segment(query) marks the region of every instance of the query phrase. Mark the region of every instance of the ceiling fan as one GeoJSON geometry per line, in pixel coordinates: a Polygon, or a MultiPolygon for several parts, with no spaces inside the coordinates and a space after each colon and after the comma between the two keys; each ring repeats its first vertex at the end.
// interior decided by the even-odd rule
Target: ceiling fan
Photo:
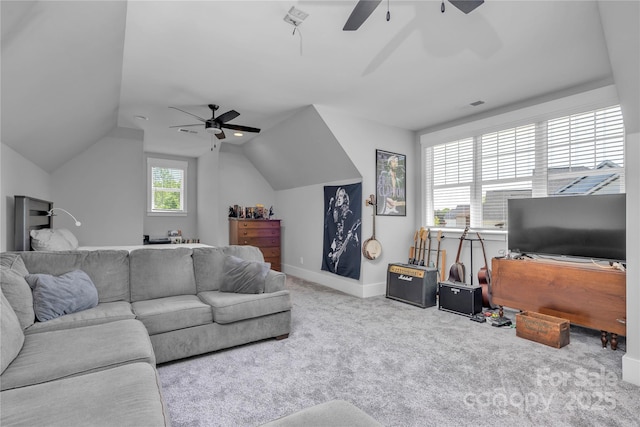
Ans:
{"type": "MultiPolygon", "coordinates": [[[[219,139],[223,139],[226,137],[224,133],[223,128],[246,132],[260,133],[260,129],[246,126],[227,123],[240,115],[237,111],[231,110],[224,113],[217,117],[215,117],[215,113],[219,108],[219,106],[214,104],[208,104],[208,106],[212,111],[212,115],[210,119],[205,119],[191,113],[172,106],[168,107],[180,111],[197,119],[204,123],[205,130],[209,133],[214,134],[219,139]]],[[[170,126],[170,128],[181,128],[197,126],[202,126],[202,122],[198,124],[193,124],[174,126],[170,126]]]]}
{"type": "MultiPolygon", "coordinates": [[[[382,1],[383,0],[359,0],[348,19],[343,28],[343,31],[355,31],[364,23],[382,1]]],[[[484,0],[449,0],[450,3],[466,14],[470,13],[484,2],[484,0]]],[[[444,0],[440,9],[444,14],[444,0]]],[[[390,13],[387,11],[387,21],[390,21],[390,13]]]]}

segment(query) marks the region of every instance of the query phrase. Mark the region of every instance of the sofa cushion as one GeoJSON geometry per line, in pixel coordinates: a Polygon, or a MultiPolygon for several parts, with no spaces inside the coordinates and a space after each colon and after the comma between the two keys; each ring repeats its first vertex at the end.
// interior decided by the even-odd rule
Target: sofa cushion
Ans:
{"type": "Polygon", "coordinates": [[[138,301],[131,304],[137,317],[146,327],[149,334],[152,335],[186,328],[200,325],[209,324],[213,322],[212,310],[210,306],[204,303],[196,295],[182,295],[143,301],[138,301]]]}
{"type": "Polygon", "coordinates": [[[26,335],[22,350],[18,356],[2,375],[1,389],[4,390],[32,385],[102,370],[129,363],[144,362],[155,365],[155,358],[149,337],[145,328],[139,321],[131,319],[99,325],[35,334],[26,335]]]}
{"type": "Polygon", "coordinates": [[[14,311],[2,292],[0,290],[0,329],[2,342],[0,346],[0,373],[3,373],[21,351],[25,338],[21,325],[14,311]]]}
{"type": "Polygon", "coordinates": [[[272,270],[269,271],[265,280],[265,288],[264,292],[269,293],[284,290],[286,289],[286,276],[284,273],[272,270]]]}
{"type": "Polygon", "coordinates": [[[0,425],[8,426],[12,425],[61,427],[76,426],[170,426],[170,420],[162,399],[159,382],[154,367],[147,363],[134,363],[111,369],[23,388],[15,389],[2,392],[2,407],[0,425]]]}
{"type": "Polygon", "coordinates": [[[194,248],[192,254],[196,281],[197,292],[212,291],[218,291],[223,281],[223,270],[225,255],[222,248],[214,247],[207,247],[205,248],[194,248]]]}
{"type": "Polygon", "coordinates": [[[75,270],[81,270],[87,273],[92,280],[98,292],[99,302],[130,301],[129,278],[129,252],[125,250],[99,250],[95,251],[40,252],[22,252],[21,256],[28,271],[33,274],[40,273],[49,274],[57,276],[75,270]]]}
{"type": "Polygon", "coordinates": [[[99,303],[96,307],[76,313],[69,314],[44,322],[36,322],[30,327],[25,330],[25,334],[37,333],[44,332],[96,325],[122,320],[131,319],[136,319],[130,303],[125,301],[115,301],[117,302],[99,303]]]}
{"type": "Polygon", "coordinates": [[[130,254],[130,276],[131,302],[181,295],[196,295],[195,279],[191,249],[182,247],[171,249],[143,249],[133,250],[130,254]]]}
{"type": "Polygon", "coordinates": [[[33,300],[31,288],[22,274],[15,270],[3,267],[0,267],[0,286],[4,294],[17,316],[21,326],[24,329],[32,325],[35,320],[35,314],[33,306],[33,300]]]}
{"type": "Polygon", "coordinates": [[[263,254],[260,249],[254,246],[246,245],[230,245],[222,247],[222,249],[224,254],[238,257],[249,261],[253,261],[264,262],[264,258],[263,254]]]}
{"type": "Polygon", "coordinates": [[[278,291],[279,292],[256,294],[247,294],[229,293],[217,291],[210,291],[199,293],[198,296],[205,302],[213,307],[213,318],[216,323],[223,324],[235,322],[241,320],[259,317],[275,313],[291,310],[291,304],[290,295],[288,290],[278,291]]]}
{"type": "Polygon", "coordinates": [[[231,292],[253,294],[263,293],[265,288],[265,279],[270,268],[271,264],[257,261],[248,261],[235,256],[226,256],[223,268],[223,282],[219,290],[222,292],[231,292]]]}
{"type": "Polygon", "coordinates": [[[78,240],[69,229],[40,229],[30,231],[31,242],[31,246],[34,251],[61,251],[74,250],[78,248],[78,240]]]}
{"type": "Polygon", "coordinates": [[[74,313],[98,306],[98,294],[94,284],[86,273],[80,270],[75,270],[56,277],[48,274],[30,274],[25,277],[33,292],[34,311],[38,320],[42,322],[67,314],[74,313]]]}
{"type": "Polygon", "coordinates": [[[0,268],[4,268],[15,271],[19,274],[23,276],[29,273],[19,252],[2,252],[0,255],[0,268]]]}

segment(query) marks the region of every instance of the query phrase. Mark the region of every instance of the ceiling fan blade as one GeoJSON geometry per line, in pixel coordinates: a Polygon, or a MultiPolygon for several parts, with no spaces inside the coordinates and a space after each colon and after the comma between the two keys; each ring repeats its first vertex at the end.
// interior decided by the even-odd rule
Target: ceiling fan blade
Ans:
{"type": "Polygon", "coordinates": [[[241,125],[229,124],[221,124],[222,127],[234,130],[249,132],[259,133],[261,129],[241,125]]]}
{"type": "Polygon", "coordinates": [[[460,10],[466,14],[470,13],[472,11],[482,4],[485,0],[449,0],[450,3],[460,10]]]}
{"type": "Polygon", "coordinates": [[[221,132],[214,135],[220,140],[223,139],[227,138],[226,137],[226,136],[222,130],[221,128],[221,132]]]}
{"type": "Polygon", "coordinates": [[[216,118],[215,117],[215,121],[219,122],[221,124],[234,119],[240,115],[241,114],[234,110],[230,110],[222,114],[216,118]]]}
{"type": "Polygon", "coordinates": [[[207,122],[205,121],[207,120],[200,117],[188,112],[175,107],[170,106],[169,108],[171,108],[179,111],[192,116],[199,120],[203,122],[207,122]]]}
{"type": "Polygon", "coordinates": [[[202,124],[190,124],[188,125],[184,125],[168,126],[171,128],[177,128],[190,127],[197,126],[202,127],[202,124]]]}
{"type": "Polygon", "coordinates": [[[381,0],[359,0],[348,19],[343,28],[343,31],[354,31],[358,29],[367,19],[373,12],[381,2],[381,0]]]}

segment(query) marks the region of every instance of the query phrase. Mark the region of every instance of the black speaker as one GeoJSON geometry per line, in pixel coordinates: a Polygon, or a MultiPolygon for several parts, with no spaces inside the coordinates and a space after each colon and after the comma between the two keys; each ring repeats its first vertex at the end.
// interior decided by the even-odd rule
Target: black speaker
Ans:
{"type": "Polygon", "coordinates": [[[451,312],[471,317],[476,314],[482,312],[482,288],[478,285],[469,285],[462,283],[442,282],[438,284],[439,300],[439,309],[445,311],[451,312]]]}
{"type": "Polygon", "coordinates": [[[389,264],[387,275],[387,288],[386,297],[392,299],[418,306],[422,308],[430,307],[436,305],[436,300],[438,273],[437,269],[433,268],[406,264],[389,264]]]}

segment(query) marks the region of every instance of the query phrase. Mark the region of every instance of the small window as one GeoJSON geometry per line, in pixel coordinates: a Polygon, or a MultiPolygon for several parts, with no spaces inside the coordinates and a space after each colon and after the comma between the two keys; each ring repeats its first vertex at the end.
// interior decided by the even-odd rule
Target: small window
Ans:
{"type": "Polygon", "coordinates": [[[187,215],[187,203],[186,188],[188,163],[184,161],[169,160],[152,158],[147,158],[147,178],[148,182],[147,203],[147,210],[150,215],[187,215]]]}

